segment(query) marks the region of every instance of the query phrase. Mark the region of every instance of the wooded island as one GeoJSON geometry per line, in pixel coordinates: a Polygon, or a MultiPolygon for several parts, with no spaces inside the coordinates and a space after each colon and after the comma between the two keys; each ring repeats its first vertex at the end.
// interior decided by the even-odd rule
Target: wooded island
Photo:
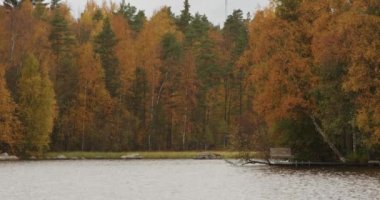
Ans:
{"type": "Polygon", "coordinates": [[[204,14],[191,15],[189,1],[185,0],[180,16],[175,14],[167,7],[163,7],[148,19],[144,12],[127,3],[98,5],[93,1],[88,1],[85,9],[77,19],[72,15],[68,6],[58,0],[47,3],[42,0],[5,0],[0,7],[0,151],[23,156],[38,156],[50,151],[167,151],[230,150],[266,152],[272,147],[290,147],[296,159],[326,161],[346,159],[359,162],[380,156],[380,0],[272,0],[269,7],[259,10],[252,16],[246,15],[240,10],[235,10],[226,20],[223,26],[212,25],[204,14]]]}

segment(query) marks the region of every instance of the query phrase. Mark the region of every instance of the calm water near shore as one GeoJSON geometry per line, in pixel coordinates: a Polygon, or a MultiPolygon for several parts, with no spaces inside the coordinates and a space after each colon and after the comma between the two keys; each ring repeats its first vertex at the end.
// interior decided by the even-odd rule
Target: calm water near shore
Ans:
{"type": "Polygon", "coordinates": [[[240,200],[267,199],[380,199],[380,169],[356,168],[332,168],[296,169],[273,167],[261,165],[240,167],[231,165],[221,160],[212,161],[194,160],[147,160],[125,161],[120,160],[110,161],[82,160],[84,161],[66,161],[0,162],[0,200],[7,200],[124,200],[128,199],[135,200],[240,200]]]}

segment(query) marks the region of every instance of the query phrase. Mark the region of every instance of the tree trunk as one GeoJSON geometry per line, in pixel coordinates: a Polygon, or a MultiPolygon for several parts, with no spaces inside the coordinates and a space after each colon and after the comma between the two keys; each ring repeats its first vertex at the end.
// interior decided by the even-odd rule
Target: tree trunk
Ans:
{"type": "Polygon", "coordinates": [[[11,13],[11,22],[10,26],[12,27],[10,27],[11,33],[11,41],[9,53],[9,61],[10,65],[13,65],[13,58],[15,46],[16,40],[16,36],[14,28],[15,20],[14,21],[15,16],[14,12],[16,11],[12,10],[11,13]]]}
{"type": "Polygon", "coordinates": [[[225,78],[224,81],[224,119],[226,123],[227,121],[227,115],[228,99],[229,91],[228,82],[228,78],[225,78]]]}
{"type": "Polygon", "coordinates": [[[352,140],[353,149],[353,153],[356,154],[356,139],[357,141],[356,137],[356,133],[357,132],[353,131],[352,136],[353,137],[352,140]]]}
{"type": "Polygon", "coordinates": [[[85,91],[83,92],[85,93],[84,96],[84,109],[83,118],[84,116],[82,123],[82,138],[81,149],[82,153],[84,151],[85,139],[85,118],[86,114],[87,100],[87,82],[84,88],[85,91]]]}
{"type": "Polygon", "coordinates": [[[173,146],[174,142],[174,134],[173,136],[174,126],[173,118],[172,116],[171,125],[171,132],[169,133],[171,133],[170,137],[171,135],[170,142],[170,146],[171,150],[174,150],[173,146]]]}
{"type": "MultiPolygon", "coordinates": [[[[182,146],[184,152],[186,149],[186,140],[187,124],[187,120],[188,110],[187,101],[185,104],[185,110],[184,121],[184,125],[182,137],[182,146]]],[[[188,95],[188,90],[186,87],[186,98],[188,95]]]]}
{"type": "Polygon", "coordinates": [[[150,116],[151,122],[151,126],[149,131],[148,140],[148,151],[151,151],[151,139],[152,133],[154,130],[155,129],[154,124],[155,123],[154,120],[155,104],[154,105],[155,97],[155,70],[154,72],[155,66],[153,66],[152,73],[152,89],[151,98],[151,114],[150,112],[151,118],[150,116]]]}
{"type": "MultiPolygon", "coordinates": [[[[165,83],[168,77],[168,72],[166,72],[165,77],[161,84],[158,92],[157,97],[156,97],[155,86],[156,85],[153,85],[151,102],[152,106],[151,113],[152,125],[152,129],[149,134],[148,141],[148,147],[149,151],[151,151],[152,143],[151,145],[152,133],[153,131],[153,136],[155,136],[156,130],[156,126],[157,108],[158,104],[159,106],[160,101],[164,88],[165,83]],[[156,98],[155,100],[155,96],[156,98]],[[156,102],[154,101],[156,100],[156,102]]],[[[152,79],[155,80],[155,78],[152,79]]]]}
{"type": "Polygon", "coordinates": [[[313,123],[315,127],[317,132],[323,137],[324,141],[328,144],[330,148],[339,158],[341,162],[345,163],[346,161],[346,160],[335,146],[330,140],[326,134],[318,124],[314,116],[312,115],[310,115],[310,119],[311,118],[313,123]]]}
{"type": "Polygon", "coordinates": [[[243,72],[241,68],[240,72],[239,85],[239,116],[241,120],[243,109],[242,107],[243,93],[243,72]]]}

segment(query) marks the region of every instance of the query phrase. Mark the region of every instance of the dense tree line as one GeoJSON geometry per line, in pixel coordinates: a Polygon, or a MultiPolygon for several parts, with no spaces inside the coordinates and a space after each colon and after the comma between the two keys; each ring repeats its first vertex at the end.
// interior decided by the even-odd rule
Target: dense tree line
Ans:
{"type": "Polygon", "coordinates": [[[371,156],[379,156],[380,132],[380,106],[379,70],[380,64],[380,1],[374,0],[338,0],[334,1],[324,0],[313,1],[303,0],[274,0],[270,8],[258,12],[250,23],[249,28],[249,46],[242,58],[244,66],[252,66],[250,81],[254,88],[253,101],[253,116],[260,119],[256,126],[256,137],[260,143],[269,146],[287,146],[292,147],[298,157],[306,159],[329,160],[339,158],[343,161],[348,159],[356,161],[364,160],[371,156]]]}
{"type": "Polygon", "coordinates": [[[132,5],[124,3],[99,6],[94,1],[88,1],[85,9],[77,20],[73,17],[68,6],[58,0],[48,4],[41,0],[5,0],[0,12],[0,138],[1,150],[27,155],[38,155],[48,150],[63,151],[190,150],[226,149],[233,147],[243,150],[254,150],[265,151],[270,147],[290,146],[298,158],[322,160],[366,158],[370,155],[376,155],[380,147],[380,50],[380,3],[376,0],[317,0],[273,0],[268,8],[258,11],[252,19],[236,9],[225,21],[223,28],[211,24],[205,15],[191,14],[189,2],[185,0],[183,9],[178,17],[167,7],[160,9],[149,19],[132,5]]]}

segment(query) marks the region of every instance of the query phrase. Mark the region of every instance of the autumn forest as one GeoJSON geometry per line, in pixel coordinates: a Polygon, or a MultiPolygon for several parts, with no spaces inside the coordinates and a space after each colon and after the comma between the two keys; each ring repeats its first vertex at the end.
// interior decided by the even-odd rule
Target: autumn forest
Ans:
{"type": "Polygon", "coordinates": [[[204,14],[191,14],[189,2],[185,0],[183,9],[178,16],[167,7],[159,8],[150,19],[140,10],[126,2],[98,5],[93,1],[88,1],[84,11],[77,17],[73,16],[68,6],[59,0],[46,3],[42,0],[5,0],[0,7],[0,152],[10,152],[23,156],[40,155],[48,151],[159,151],[212,150],[267,151],[269,147],[290,147],[298,159],[319,160],[364,160],[380,154],[380,0],[272,0],[269,7],[259,10],[252,16],[236,9],[221,26],[213,25],[204,14]]]}

